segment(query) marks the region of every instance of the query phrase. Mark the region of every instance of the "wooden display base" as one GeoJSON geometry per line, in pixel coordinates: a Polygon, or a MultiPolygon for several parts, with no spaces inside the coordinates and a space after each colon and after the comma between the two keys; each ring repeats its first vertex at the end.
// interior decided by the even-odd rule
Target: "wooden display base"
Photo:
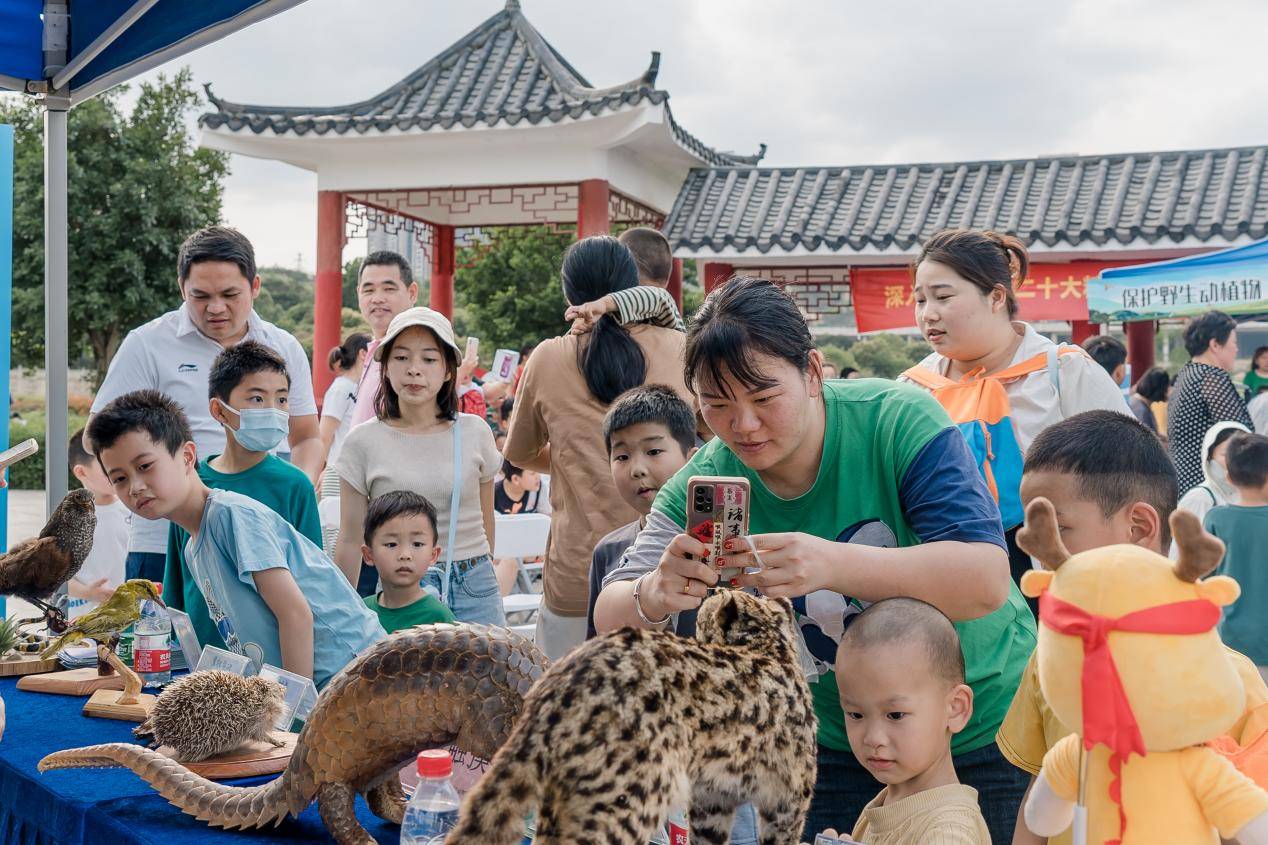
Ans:
{"type": "Polygon", "coordinates": [[[61,665],[55,657],[45,659],[36,654],[19,654],[0,659],[0,677],[22,676],[34,674],[51,672],[59,669],[61,665]]]}
{"type": "Polygon", "coordinates": [[[25,691],[77,696],[87,696],[99,690],[121,690],[125,687],[123,680],[118,674],[100,675],[97,668],[92,667],[83,668],[23,677],[18,681],[17,689],[25,691]]]}
{"type": "MultiPolygon", "coordinates": [[[[281,773],[285,770],[296,746],[299,735],[281,731],[273,731],[272,736],[284,745],[279,748],[264,742],[251,742],[229,753],[194,763],[185,764],[189,770],[203,777],[215,780],[239,778],[281,773]]],[[[168,757],[176,758],[174,750],[166,745],[157,750],[168,757]]]]}
{"type": "Polygon", "coordinates": [[[127,697],[128,693],[118,690],[100,689],[92,694],[82,711],[85,716],[130,721],[140,723],[148,717],[158,697],[150,694],[138,694],[136,703],[120,703],[119,699],[127,697]]]}

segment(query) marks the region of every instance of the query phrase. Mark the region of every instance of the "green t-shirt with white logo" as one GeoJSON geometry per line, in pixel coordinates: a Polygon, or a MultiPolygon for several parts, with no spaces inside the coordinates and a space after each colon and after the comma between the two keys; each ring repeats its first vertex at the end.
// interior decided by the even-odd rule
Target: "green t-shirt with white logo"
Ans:
{"type": "MultiPolygon", "coordinates": [[[[691,475],[741,476],[751,484],[750,533],[800,532],[842,542],[889,547],[906,547],[934,541],[986,542],[1005,547],[999,513],[963,439],[940,405],[926,392],[907,385],[877,379],[833,380],[825,383],[826,426],[819,475],[810,490],[795,499],[780,499],[719,438],[708,443],[661,490],[653,507],[682,527],[686,524],[686,486],[691,475]]],[[[957,624],[966,663],[967,681],[975,692],[974,716],[952,742],[953,754],[965,753],[991,744],[1009,706],[1035,642],[1035,621],[1014,583],[1003,606],[983,618],[957,624]]],[[[835,676],[831,670],[840,633],[861,605],[826,590],[793,600],[803,637],[822,674],[811,685],[819,727],[819,742],[830,749],[849,749],[835,676]]]]}

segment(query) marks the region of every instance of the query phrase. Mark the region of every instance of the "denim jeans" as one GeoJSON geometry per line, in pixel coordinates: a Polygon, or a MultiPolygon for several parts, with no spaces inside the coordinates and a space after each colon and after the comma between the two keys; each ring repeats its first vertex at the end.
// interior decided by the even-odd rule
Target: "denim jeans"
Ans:
{"type": "Polygon", "coordinates": [[[755,807],[751,804],[744,804],[736,812],[734,824],[731,836],[731,845],[758,845],[757,815],[755,807]]]}
{"type": "Polygon", "coordinates": [[[125,574],[127,579],[141,578],[158,583],[163,583],[166,565],[166,554],[149,552],[128,552],[125,561],[125,574]]]}
{"type": "MultiPolygon", "coordinates": [[[[448,606],[459,622],[465,622],[501,626],[506,626],[506,621],[501,596],[491,558],[487,554],[467,561],[455,561],[449,564],[455,568],[449,582],[448,606]]],[[[442,578],[446,565],[442,562],[429,569],[424,577],[423,586],[429,588],[438,596],[443,595],[442,578]]]]}
{"type": "MultiPolygon", "coordinates": [[[[802,840],[812,842],[815,834],[829,827],[848,833],[853,827],[864,806],[876,796],[882,787],[849,751],[837,751],[820,746],[818,750],[818,773],[815,791],[802,840]]],[[[979,804],[994,843],[1012,842],[1017,812],[1029,783],[1029,775],[1009,763],[993,743],[985,747],[952,758],[960,782],[978,790],[979,804]]]]}

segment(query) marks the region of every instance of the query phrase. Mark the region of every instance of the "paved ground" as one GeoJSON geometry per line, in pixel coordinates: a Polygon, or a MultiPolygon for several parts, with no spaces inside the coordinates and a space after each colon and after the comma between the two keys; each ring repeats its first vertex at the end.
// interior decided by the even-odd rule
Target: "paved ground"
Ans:
{"type": "MultiPolygon", "coordinates": [[[[45,495],[44,491],[20,490],[8,490],[7,540],[9,547],[20,540],[35,536],[42,528],[46,520],[45,495]]],[[[7,598],[6,612],[8,616],[21,616],[28,617],[38,615],[32,606],[19,599],[7,598]]]]}

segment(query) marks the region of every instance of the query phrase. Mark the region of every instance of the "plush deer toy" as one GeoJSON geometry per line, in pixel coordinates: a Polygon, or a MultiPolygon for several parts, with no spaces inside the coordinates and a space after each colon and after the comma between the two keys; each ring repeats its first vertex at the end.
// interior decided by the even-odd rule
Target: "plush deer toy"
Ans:
{"type": "Polygon", "coordinates": [[[1080,729],[1050,748],[1025,809],[1025,824],[1039,836],[1055,836],[1073,823],[1076,797],[1087,801],[1087,843],[1217,845],[1221,836],[1249,845],[1268,845],[1268,794],[1204,743],[1228,731],[1244,710],[1245,691],[1216,631],[1222,608],[1236,600],[1241,588],[1225,575],[1201,579],[1215,569],[1223,555],[1223,543],[1205,533],[1194,515],[1177,510],[1169,521],[1181,555],[1174,565],[1163,556],[1131,544],[1099,548],[1071,556],[1062,544],[1052,503],[1042,498],[1031,501],[1017,543],[1046,568],[1025,573],[1022,592],[1039,599],[1040,619],[1037,650],[1040,685],[1047,702],[1061,722],[1080,729]]]}

